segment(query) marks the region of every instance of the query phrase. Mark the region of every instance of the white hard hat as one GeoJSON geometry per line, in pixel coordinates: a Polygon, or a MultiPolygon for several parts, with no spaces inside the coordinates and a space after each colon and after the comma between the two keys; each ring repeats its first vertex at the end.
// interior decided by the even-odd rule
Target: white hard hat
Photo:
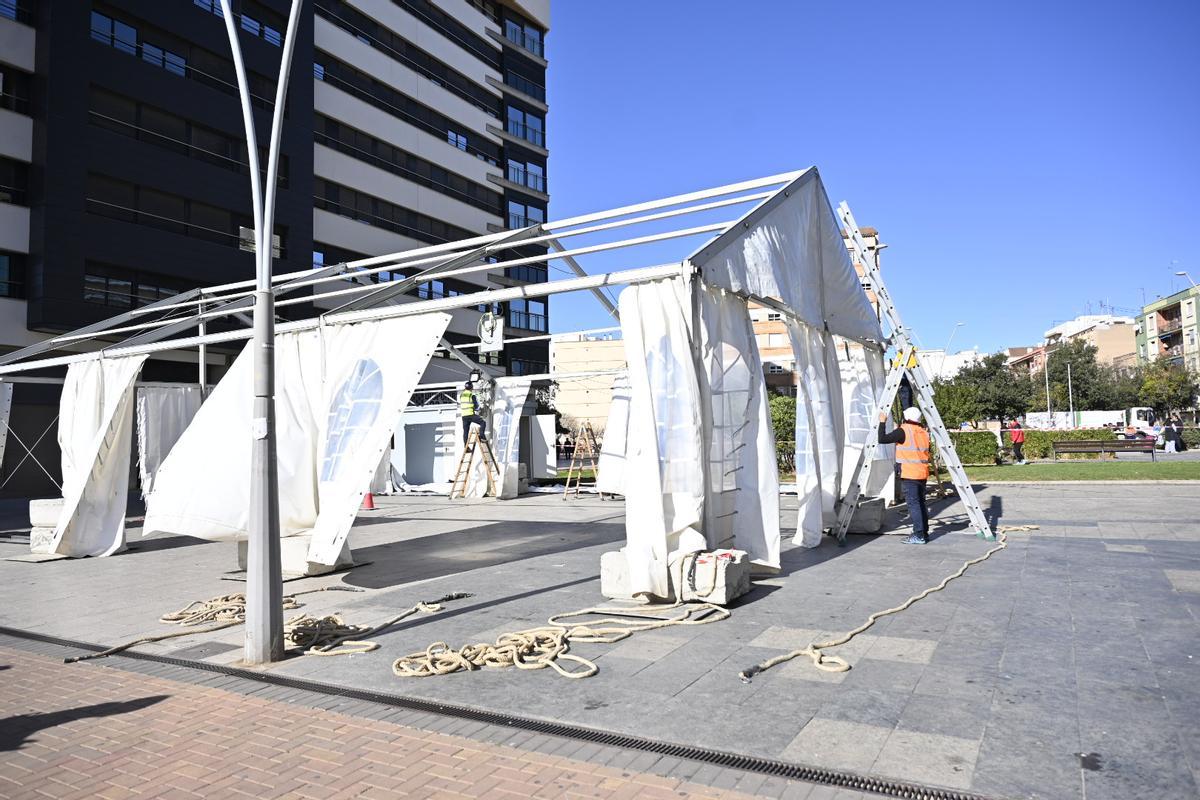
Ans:
{"type": "Polygon", "coordinates": [[[903,414],[903,420],[910,422],[919,422],[921,418],[921,413],[917,407],[909,407],[904,409],[903,414]]]}

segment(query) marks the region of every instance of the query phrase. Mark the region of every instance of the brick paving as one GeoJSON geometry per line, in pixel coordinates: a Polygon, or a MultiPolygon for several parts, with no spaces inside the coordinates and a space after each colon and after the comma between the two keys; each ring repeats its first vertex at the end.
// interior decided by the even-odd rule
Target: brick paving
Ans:
{"type": "MultiPolygon", "coordinates": [[[[141,674],[103,664],[65,665],[52,657],[0,645],[0,797],[7,798],[268,798],[538,798],[746,798],[754,795],[646,772],[635,771],[332,711],[141,674]]],[[[713,783],[743,782],[768,796],[807,798],[860,796],[805,784],[764,781],[764,777],[724,770],[713,783]]],[[[515,741],[530,737],[515,731],[503,733],[515,741]]],[[[588,745],[572,748],[586,755],[588,745]]]]}

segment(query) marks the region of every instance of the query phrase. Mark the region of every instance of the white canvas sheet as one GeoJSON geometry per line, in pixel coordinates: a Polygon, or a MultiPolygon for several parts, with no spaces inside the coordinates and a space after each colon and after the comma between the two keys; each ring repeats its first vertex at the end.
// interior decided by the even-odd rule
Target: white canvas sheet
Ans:
{"type": "Polygon", "coordinates": [[[703,475],[699,460],[703,457],[700,388],[690,347],[690,284],[678,278],[626,287],[619,297],[620,318],[628,361],[631,391],[625,471],[627,545],[624,549],[628,562],[632,594],[665,597],[669,594],[668,565],[678,554],[703,550],[707,544],[701,531],[704,495],[703,475]]]}
{"type": "Polygon", "coordinates": [[[11,417],[11,411],[13,392],[14,387],[12,383],[4,382],[0,382],[0,465],[2,465],[6,446],[9,425],[11,417]]]}
{"type": "Polygon", "coordinates": [[[810,169],[797,187],[747,228],[737,225],[714,244],[703,247],[690,259],[700,267],[706,284],[756,296],[782,300],[806,325],[856,340],[883,340],[879,324],[860,284],[841,235],[841,229],[815,169],[810,169]]]}
{"type": "Polygon", "coordinates": [[[308,555],[310,562],[335,565],[366,492],[390,443],[394,428],[449,322],[450,315],[434,314],[323,328],[323,411],[319,441],[324,443],[319,464],[318,493],[318,514],[308,555]]]}
{"type": "Polygon", "coordinates": [[[816,431],[818,427],[812,398],[815,393],[814,382],[810,378],[811,369],[807,337],[799,324],[790,322],[787,326],[799,377],[796,396],[795,433],[795,450],[796,490],[799,502],[794,543],[809,548],[820,545],[823,527],[823,517],[819,449],[816,431]]]}
{"type": "Polygon", "coordinates": [[[519,435],[520,421],[532,382],[525,377],[496,378],[493,385],[490,428],[489,435],[499,471],[500,497],[505,500],[517,497],[520,460],[519,435]]]}
{"type": "Polygon", "coordinates": [[[628,374],[620,374],[613,379],[612,390],[612,399],[601,445],[598,463],[597,490],[608,493],[623,495],[624,493],[631,388],[628,374]]]}
{"type": "Polygon", "coordinates": [[[58,439],[61,450],[64,504],[54,533],[53,544],[54,552],[72,557],[107,556],[124,548],[124,527],[128,493],[133,423],[134,384],[147,356],[95,360],[72,364],[68,368],[60,401],[58,439]]]}
{"type": "MultiPolygon", "coordinates": [[[[882,354],[874,348],[864,348],[842,342],[837,345],[842,391],[845,401],[843,416],[846,433],[846,443],[843,452],[841,490],[843,497],[856,478],[855,469],[869,433],[878,424],[877,399],[883,388],[882,354]]],[[[892,469],[894,445],[878,445],[876,449],[865,496],[872,497],[879,496],[892,469]]]]}
{"type": "Polygon", "coordinates": [[[709,449],[709,503],[704,532],[710,549],[745,549],[753,562],[778,569],[780,537],[778,472],[764,376],[746,299],[718,289],[705,289],[701,294],[703,360],[708,371],[704,393],[709,404],[712,433],[709,449]]]}
{"type": "Polygon", "coordinates": [[[189,425],[202,404],[203,396],[198,386],[183,385],[170,387],[153,386],[137,388],[136,409],[139,476],[142,494],[146,496],[152,491],[154,478],[160,466],[175,443],[189,425]]]}
{"type": "MultiPolygon", "coordinates": [[[[827,527],[833,524],[836,504],[839,494],[839,481],[841,469],[841,445],[838,434],[839,423],[834,421],[841,418],[840,391],[835,396],[831,389],[831,382],[827,367],[830,359],[836,360],[835,354],[827,353],[826,341],[820,332],[810,327],[789,319],[787,325],[802,386],[804,399],[811,415],[809,433],[815,445],[816,462],[815,471],[818,484],[823,524],[827,527]]],[[[802,398],[798,392],[797,403],[802,398]]]]}
{"type": "MultiPolygon", "coordinates": [[[[276,410],[280,527],[283,536],[314,532],[308,559],[326,564],[334,563],[411,392],[450,319],[443,313],[346,325],[276,336],[276,410]]],[[[145,532],[165,531],[214,540],[242,540],[248,531],[252,395],[251,352],[248,345],[210,395],[159,470],[154,491],[148,496],[145,532]]]]}

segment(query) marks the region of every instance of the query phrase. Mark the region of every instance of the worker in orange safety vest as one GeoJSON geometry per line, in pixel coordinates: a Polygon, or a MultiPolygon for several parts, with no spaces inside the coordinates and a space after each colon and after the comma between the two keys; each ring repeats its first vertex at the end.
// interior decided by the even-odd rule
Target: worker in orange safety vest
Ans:
{"type": "Polygon", "coordinates": [[[921,420],[921,413],[916,407],[904,408],[902,425],[890,433],[884,432],[888,416],[886,412],[880,413],[878,439],[881,444],[896,444],[896,461],[900,469],[900,483],[912,524],[912,533],[904,540],[905,544],[928,544],[928,513],[926,499],[926,486],[930,471],[930,437],[927,429],[921,420]]]}

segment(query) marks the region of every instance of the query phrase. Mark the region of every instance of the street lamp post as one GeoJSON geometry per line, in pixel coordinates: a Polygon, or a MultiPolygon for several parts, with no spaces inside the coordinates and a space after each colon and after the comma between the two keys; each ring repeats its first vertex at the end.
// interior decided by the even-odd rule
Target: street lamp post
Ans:
{"type": "Polygon", "coordinates": [[[254,382],[253,412],[251,421],[252,449],[246,588],[246,622],[244,660],[251,665],[279,661],[283,656],[282,582],[279,535],[278,470],[276,447],[274,336],[274,298],[272,290],[273,225],[282,119],[302,0],[292,0],[277,83],[264,192],[259,167],[257,140],[245,69],[230,0],[220,0],[234,63],[246,134],[255,230],[256,279],[252,346],[254,382]]]}
{"type": "Polygon", "coordinates": [[[960,321],[956,323],[949,337],[945,348],[943,352],[943,356],[939,364],[939,368],[936,375],[940,379],[944,380],[946,378],[942,374],[946,358],[949,354],[949,349],[953,339],[959,327],[962,327],[965,323],[960,321]]]}
{"type": "Polygon", "coordinates": [[[1175,274],[1177,276],[1185,277],[1193,288],[1196,288],[1197,284],[1191,278],[1187,271],[1176,271],[1175,274]]]}

